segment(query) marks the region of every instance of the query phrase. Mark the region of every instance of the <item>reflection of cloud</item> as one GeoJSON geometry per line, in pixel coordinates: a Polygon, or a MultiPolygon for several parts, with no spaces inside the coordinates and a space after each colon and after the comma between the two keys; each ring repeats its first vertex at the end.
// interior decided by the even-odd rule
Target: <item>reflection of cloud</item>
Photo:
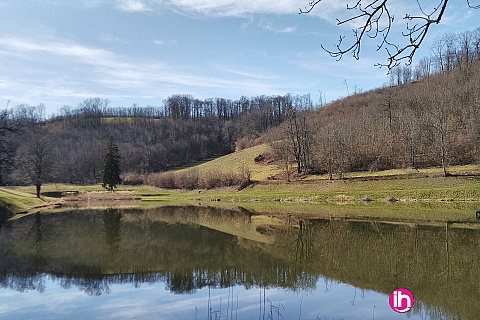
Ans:
{"type": "Polygon", "coordinates": [[[111,284],[112,290],[110,294],[94,297],[87,295],[74,286],[66,290],[60,286],[61,280],[53,280],[46,276],[46,288],[45,293],[32,292],[22,293],[19,300],[19,293],[8,289],[0,288],[0,315],[10,319],[19,318],[20,313],[23,318],[32,319],[37,318],[40,313],[45,318],[71,319],[75,318],[94,319],[207,319],[211,311],[222,310],[222,317],[245,319],[253,319],[268,315],[271,306],[281,307],[279,317],[285,319],[348,319],[365,318],[375,312],[375,318],[387,319],[392,317],[392,311],[388,305],[388,295],[368,290],[362,290],[353,286],[325,278],[319,278],[317,282],[317,290],[293,292],[284,288],[272,288],[266,289],[255,287],[247,289],[241,285],[229,288],[204,288],[191,295],[173,295],[165,286],[164,282],[149,283],[134,283],[111,284]],[[355,304],[351,303],[356,297],[355,304]]]}
{"type": "MultiPolygon", "coordinates": [[[[211,289],[209,294],[209,288],[199,289],[194,295],[181,295],[173,294],[166,289],[164,289],[162,284],[158,283],[152,286],[144,286],[135,289],[123,286],[114,288],[110,295],[111,299],[95,307],[92,311],[102,319],[150,318],[156,314],[162,319],[194,319],[196,312],[200,320],[202,315],[207,315],[209,303],[213,311],[222,309],[225,316],[228,304],[230,310],[235,309],[239,316],[258,316],[259,304],[259,291],[264,289],[256,288],[246,289],[242,286],[238,286],[233,288],[215,289],[211,289]]],[[[266,298],[276,302],[285,299],[285,289],[266,289],[266,298]]]]}

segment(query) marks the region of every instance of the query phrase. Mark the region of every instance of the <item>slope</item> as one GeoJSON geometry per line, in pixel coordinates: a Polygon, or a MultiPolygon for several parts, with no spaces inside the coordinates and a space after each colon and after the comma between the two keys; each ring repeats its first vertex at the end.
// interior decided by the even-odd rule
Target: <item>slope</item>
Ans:
{"type": "Polygon", "coordinates": [[[260,155],[267,155],[271,150],[270,144],[262,144],[257,146],[241,150],[192,167],[182,169],[175,171],[180,173],[190,170],[198,170],[199,175],[204,175],[210,173],[238,173],[240,174],[246,171],[250,172],[251,179],[255,181],[262,181],[266,180],[270,177],[276,175],[283,170],[276,165],[267,161],[262,161],[256,162],[254,159],[260,155]]]}

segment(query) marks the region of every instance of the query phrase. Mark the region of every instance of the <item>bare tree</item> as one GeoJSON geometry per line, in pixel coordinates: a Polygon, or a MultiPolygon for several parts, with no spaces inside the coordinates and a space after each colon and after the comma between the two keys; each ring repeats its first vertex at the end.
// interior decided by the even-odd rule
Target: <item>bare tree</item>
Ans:
{"type": "Polygon", "coordinates": [[[41,187],[43,183],[47,181],[50,177],[54,163],[53,156],[53,151],[50,146],[49,139],[44,130],[35,131],[28,140],[29,142],[20,148],[18,154],[18,161],[17,159],[19,173],[28,181],[25,182],[34,184],[36,188],[36,194],[39,199],[40,197],[41,187]]]}
{"type": "Polygon", "coordinates": [[[391,69],[389,74],[390,78],[390,85],[393,86],[397,86],[402,84],[402,71],[399,65],[391,69]]]}
{"type": "Polygon", "coordinates": [[[273,141],[271,144],[272,149],[277,157],[282,160],[284,166],[285,172],[285,180],[289,182],[291,181],[290,172],[290,156],[291,152],[290,148],[289,141],[288,141],[284,139],[278,139],[280,140],[273,141]]]}
{"type": "MultiPolygon", "coordinates": [[[[298,109],[298,102],[295,107],[293,105],[287,113],[287,130],[286,134],[290,145],[290,150],[294,157],[297,164],[297,173],[307,172],[309,170],[311,161],[311,134],[307,123],[305,114],[299,114],[298,109]]],[[[299,97],[295,98],[299,100],[299,97]]]]}
{"type": "Polygon", "coordinates": [[[402,73],[403,83],[406,83],[412,81],[412,70],[411,66],[407,65],[409,66],[403,66],[402,69],[402,73]]]}
{"type": "Polygon", "coordinates": [[[444,75],[435,82],[428,83],[426,98],[427,106],[426,118],[425,121],[433,130],[437,137],[438,145],[440,153],[440,160],[444,176],[448,175],[447,169],[448,161],[448,139],[453,129],[452,121],[455,113],[454,106],[453,91],[451,81],[450,83],[444,75]]]}
{"type": "MultiPolygon", "coordinates": [[[[392,39],[391,31],[393,31],[394,21],[394,13],[388,5],[394,2],[386,0],[354,0],[352,3],[347,5],[346,9],[352,13],[348,18],[336,20],[338,25],[352,24],[361,25],[353,30],[353,42],[344,44],[345,36],[341,36],[338,43],[333,50],[327,49],[322,45],[322,48],[326,51],[333,57],[339,60],[347,53],[351,53],[356,60],[360,58],[361,45],[364,40],[369,39],[378,39],[377,51],[385,49],[388,55],[387,63],[378,63],[379,66],[385,66],[391,69],[399,65],[402,61],[406,60],[407,64],[411,64],[414,55],[426,37],[431,26],[435,24],[439,24],[443,17],[449,0],[438,0],[432,5],[429,0],[424,4],[417,0],[411,2],[416,3],[417,9],[412,12],[396,12],[402,15],[405,22],[405,26],[402,35],[406,41],[405,43],[395,43],[392,39]]],[[[313,0],[309,2],[307,7],[300,9],[300,13],[310,13],[314,8],[320,4],[322,0],[313,0]]],[[[466,0],[469,7],[475,9],[480,8],[480,5],[473,5],[470,0],[466,0]]]]}
{"type": "Polygon", "coordinates": [[[430,76],[432,72],[431,67],[432,69],[432,61],[431,57],[425,57],[420,60],[418,64],[415,68],[414,75],[414,79],[417,80],[428,77],[430,76]]]}

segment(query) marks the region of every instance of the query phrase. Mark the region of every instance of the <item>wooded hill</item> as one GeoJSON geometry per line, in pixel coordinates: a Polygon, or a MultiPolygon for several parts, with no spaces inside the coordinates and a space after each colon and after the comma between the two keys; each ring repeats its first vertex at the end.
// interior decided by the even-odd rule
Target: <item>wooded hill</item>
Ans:
{"type": "Polygon", "coordinates": [[[372,171],[384,169],[442,166],[447,176],[449,165],[478,163],[480,159],[480,32],[446,36],[440,40],[430,58],[421,60],[417,67],[397,67],[391,71],[391,86],[363,93],[357,93],[324,106],[314,104],[309,95],[262,96],[232,100],[222,98],[201,100],[188,95],[174,95],[165,100],[161,107],[112,107],[107,100],[96,98],[87,99],[74,108],[66,105],[57,115],[45,120],[45,107],[22,105],[3,111],[0,115],[0,171],[2,184],[32,184],[48,182],[61,182],[83,184],[100,182],[103,151],[111,136],[120,149],[122,171],[140,176],[162,172],[197,161],[224,154],[267,141],[272,143],[276,158],[288,172],[295,170],[298,174],[311,173],[329,173],[331,178],[342,177],[344,173],[354,171],[372,171]]]}
{"type": "Polygon", "coordinates": [[[440,73],[398,86],[384,88],[361,94],[356,94],[335,102],[324,107],[287,120],[285,124],[269,132],[269,140],[276,140],[284,136],[287,145],[279,147],[277,153],[285,159],[294,158],[302,171],[319,171],[342,175],[346,172],[357,171],[372,171],[396,168],[416,168],[438,166],[443,166],[446,175],[449,165],[478,163],[480,159],[480,63],[476,61],[466,68],[459,67],[447,72],[440,73]]]}
{"type": "Polygon", "coordinates": [[[473,32],[466,32],[458,35],[448,34],[438,39],[430,57],[422,59],[416,67],[402,66],[390,70],[390,86],[364,93],[354,94],[346,98],[334,102],[324,107],[288,118],[284,124],[270,131],[264,139],[272,141],[279,140],[284,142],[276,144],[277,153],[286,163],[295,160],[298,173],[307,172],[328,172],[332,178],[336,174],[341,177],[345,172],[360,171],[372,171],[397,168],[415,168],[438,166],[443,166],[444,175],[448,175],[448,165],[479,163],[480,156],[480,30],[473,32]]]}
{"type": "Polygon", "coordinates": [[[196,161],[233,152],[237,141],[243,137],[258,137],[269,128],[279,125],[286,117],[289,108],[304,110],[313,107],[309,96],[286,96],[242,98],[236,101],[221,99],[199,100],[187,95],[176,95],[168,98],[162,107],[140,107],[135,105],[128,108],[110,107],[108,101],[97,98],[87,99],[76,108],[64,107],[59,114],[47,120],[43,119],[44,106],[20,105],[3,113],[3,127],[11,129],[2,136],[2,148],[5,159],[0,165],[4,184],[32,184],[48,182],[59,182],[83,184],[100,182],[102,160],[105,146],[112,136],[121,154],[121,168],[124,173],[146,174],[156,172],[161,172],[196,161]]]}

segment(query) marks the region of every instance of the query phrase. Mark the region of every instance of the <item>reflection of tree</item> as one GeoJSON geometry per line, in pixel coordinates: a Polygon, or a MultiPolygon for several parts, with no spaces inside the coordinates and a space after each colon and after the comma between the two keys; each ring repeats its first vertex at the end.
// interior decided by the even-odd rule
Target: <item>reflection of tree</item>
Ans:
{"type": "Polygon", "coordinates": [[[195,292],[197,288],[205,287],[208,279],[204,279],[196,277],[190,272],[174,272],[176,273],[168,274],[167,277],[168,289],[172,292],[178,294],[191,294],[195,292]]]}
{"type": "Polygon", "coordinates": [[[313,230],[309,221],[301,219],[298,222],[298,228],[292,226],[293,221],[291,217],[288,217],[287,224],[288,232],[280,237],[276,244],[276,248],[275,253],[285,258],[288,268],[282,276],[289,283],[289,287],[293,290],[315,288],[318,279],[318,275],[309,272],[305,272],[313,258],[314,248],[314,237],[313,230]]]}
{"type": "MultiPolygon", "coordinates": [[[[188,294],[202,288],[224,288],[242,285],[249,289],[287,288],[296,291],[314,289],[320,276],[328,278],[325,284],[340,282],[349,283],[362,290],[366,289],[387,293],[400,286],[411,288],[420,301],[424,301],[428,309],[443,309],[464,319],[475,319],[480,309],[475,299],[480,293],[480,276],[478,272],[480,261],[480,232],[476,230],[416,225],[406,225],[372,222],[329,220],[299,220],[292,218],[290,231],[286,220],[285,229],[277,224],[268,230],[272,237],[277,234],[277,242],[270,244],[244,239],[214,229],[230,225],[250,227],[249,216],[245,212],[236,217],[234,212],[204,208],[169,208],[166,215],[162,210],[145,212],[130,210],[83,211],[76,213],[34,216],[7,223],[0,234],[0,286],[21,290],[41,290],[43,279],[49,274],[65,288],[77,287],[92,295],[108,293],[112,284],[135,284],[162,282],[174,294],[188,294]],[[201,221],[214,227],[200,226],[201,221]],[[114,260],[108,253],[115,254],[114,260]]],[[[264,294],[262,295],[262,306],[270,307],[264,294]]]]}
{"type": "MultiPolygon", "coordinates": [[[[0,234],[2,229],[2,228],[5,223],[13,214],[12,214],[5,208],[0,206],[0,234]]],[[[1,176],[0,178],[1,180],[1,176]]]]}
{"type": "Polygon", "coordinates": [[[297,239],[295,240],[296,244],[295,257],[295,261],[301,265],[303,265],[311,256],[313,248],[312,234],[312,230],[310,227],[309,221],[299,220],[299,227],[297,239]]]}
{"type": "Polygon", "coordinates": [[[122,213],[117,209],[109,208],[103,211],[103,223],[105,242],[107,246],[109,253],[111,257],[115,256],[118,251],[120,247],[121,235],[121,225],[122,213]]]}
{"type": "Polygon", "coordinates": [[[24,272],[18,275],[4,274],[0,274],[0,287],[7,288],[20,292],[33,291],[37,291],[43,293],[45,289],[45,275],[38,273],[32,273],[24,272]]]}
{"type": "Polygon", "coordinates": [[[105,293],[109,294],[111,290],[110,290],[108,278],[107,278],[99,274],[80,279],[76,284],[79,288],[87,294],[93,296],[99,296],[105,293]]]}
{"type": "Polygon", "coordinates": [[[31,240],[31,247],[33,250],[33,266],[38,269],[42,268],[45,265],[46,261],[44,249],[43,238],[43,233],[42,216],[39,212],[34,215],[35,219],[28,233],[27,238],[31,240]]]}

